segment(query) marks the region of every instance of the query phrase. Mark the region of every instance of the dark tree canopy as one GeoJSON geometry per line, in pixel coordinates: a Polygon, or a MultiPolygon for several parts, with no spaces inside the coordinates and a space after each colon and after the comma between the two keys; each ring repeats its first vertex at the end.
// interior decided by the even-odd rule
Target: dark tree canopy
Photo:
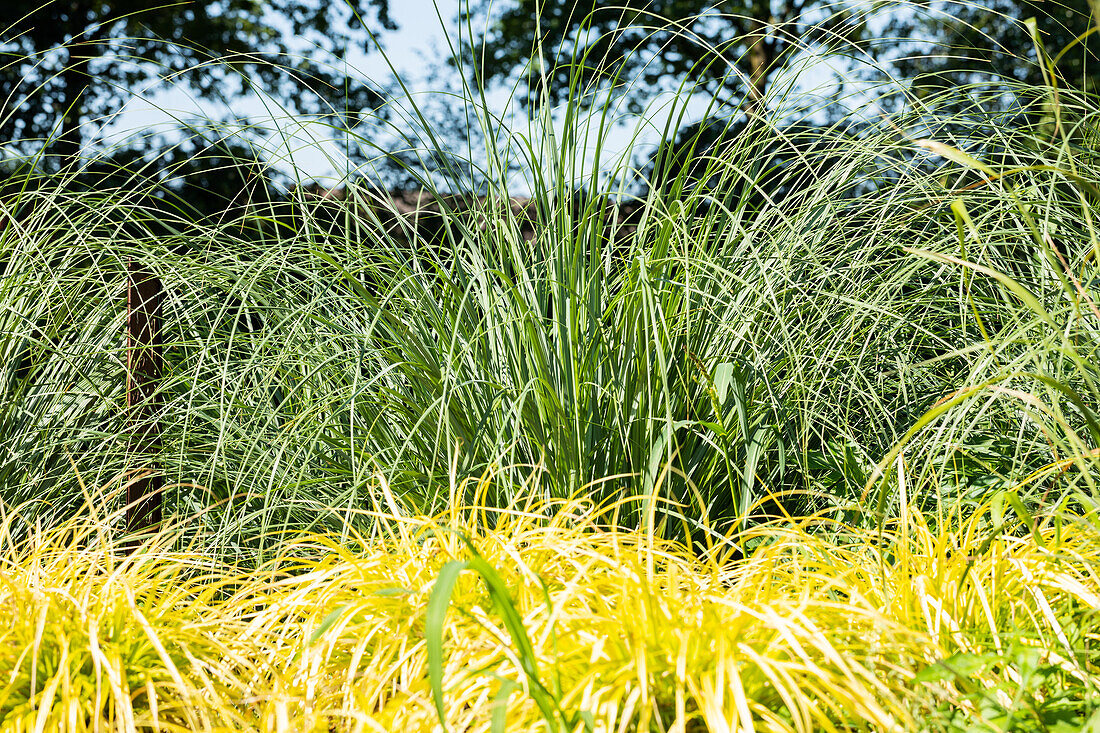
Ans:
{"type": "Polygon", "coordinates": [[[62,159],[77,156],[86,138],[85,123],[117,110],[136,88],[159,77],[179,79],[200,95],[231,99],[254,84],[303,113],[353,113],[380,103],[379,90],[343,76],[340,62],[354,45],[369,43],[363,23],[375,30],[392,28],[387,0],[343,0],[337,3],[312,0],[195,0],[161,4],[138,0],[4,0],[0,14],[0,121],[0,139],[38,142],[53,138],[52,152],[62,159]]]}
{"type": "Polygon", "coordinates": [[[965,3],[958,0],[932,0],[917,14],[898,14],[889,33],[912,43],[898,43],[899,57],[894,64],[901,78],[913,79],[918,92],[933,91],[969,83],[1004,83],[1034,86],[1046,84],[1042,67],[1037,61],[1035,44],[1023,22],[1033,17],[1047,59],[1054,61],[1059,86],[1094,91],[1100,90],[1100,37],[1094,33],[1078,42],[1079,38],[1095,27],[1088,0],[985,0],[965,3]]]}
{"type": "MultiPolygon", "coordinates": [[[[540,0],[513,0],[501,11],[487,34],[476,43],[469,56],[477,60],[478,72],[487,81],[500,80],[519,70],[526,75],[527,101],[539,101],[543,94],[554,104],[568,96],[571,75],[579,73],[582,85],[594,84],[625,93],[635,112],[654,96],[687,77],[725,106],[740,104],[750,114],[759,107],[769,84],[798,48],[859,40],[866,34],[859,10],[823,0],[634,0],[612,3],[584,0],[575,3],[540,0]],[[549,88],[544,90],[534,50],[538,49],[549,78],[549,88]]],[[[479,6],[476,13],[488,12],[486,7],[479,6]]]]}
{"type": "MultiPolygon", "coordinates": [[[[675,139],[658,148],[646,165],[647,185],[661,188],[678,187],[706,194],[712,200],[733,208],[759,208],[772,205],[805,192],[841,160],[843,133],[838,130],[801,121],[791,122],[774,129],[774,133],[762,135],[751,129],[754,121],[738,120],[732,122],[727,118],[706,118],[678,129],[675,139]],[[719,166],[713,163],[724,160],[719,166]]],[[[846,192],[835,191],[838,201],[846,192]]]]}

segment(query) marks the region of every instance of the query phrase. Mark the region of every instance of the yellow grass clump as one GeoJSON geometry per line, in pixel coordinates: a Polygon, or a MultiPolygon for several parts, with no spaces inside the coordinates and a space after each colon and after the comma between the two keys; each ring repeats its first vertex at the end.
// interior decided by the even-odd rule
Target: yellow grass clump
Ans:
{"type": "Polygon", "coordinates": [[[552,512],[455,510],[438,517],[380,517],[371,536],[353,534],[295,537],[277,560],[254,570],[217,565],[197,552],[179,552],[180,533],[165,532],[130,557],[90,523],[34,531],[22,542],[5,541],[0,568],[0,719],[4,731],[100,730],[415,731],[448,731],[538,730],[667,731],[1006,729],[1029,722],[1097,724],[1096,614],[1100,604],[1100,532],[1081,516],[1025,526],[1000,515],[996,501],[934,523],[910,508],[879,531],[793,522],[756,529],[744,560],[716,551],[702,558],[648,533],[607,529],[607,515],[578,500],[552,512]]]}

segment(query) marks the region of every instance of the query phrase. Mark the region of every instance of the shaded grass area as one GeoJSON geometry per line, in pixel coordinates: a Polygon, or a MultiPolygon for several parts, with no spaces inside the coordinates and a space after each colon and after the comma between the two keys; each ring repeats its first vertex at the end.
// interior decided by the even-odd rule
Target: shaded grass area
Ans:
{"type": "MultiPolygon", "coordinates": [[[[442,715],[449,730],[819,730],[823,729],[1060,730],[1097,722],[1100,531],[1092,517],[1020,518],[996,502],[942,516],[936,526],[908,503],[880,533],[825,522],[758,526],[752,533],[753,553],[740,563],[727,562],[732,546],[720,543],[704,556],[645,532],[613,530],[589,500],[558,503],[548,512],[530,496],[526,508],[495,512],[495,531],[486,531],[485,506],[459,507],[433,517],[375,516],[374,532],[285,537],[276,559],[251,571],[222,565],[200,552],[174,550],[178,539],[168,530],[137,554],[125,557],[98,524],[79,521],[35,532],[26,543],[3,542],[2,606],[0,716],[12,730],[434,730],[442,715]]],[[[487,479],[463,487],[476,495],[492,489],[487,479]]]]}

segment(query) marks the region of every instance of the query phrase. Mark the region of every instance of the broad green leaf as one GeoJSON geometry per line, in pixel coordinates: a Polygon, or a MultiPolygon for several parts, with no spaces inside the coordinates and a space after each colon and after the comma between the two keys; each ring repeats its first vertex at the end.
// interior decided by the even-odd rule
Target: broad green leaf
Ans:
{"type": "Polygon", "coordinates": [[[441,569],[432,590],[427,606],[425,628],[425,637],[428,660],[429,678],[434,702],[442,729],[446,732],[446,719],[443,698],[443,633],[445,617],[450,603],[454,586],[460,575],[467,567],[466,561],[453,560],[446,563],[441,569]]]}
{"type": "Polygon", "coordinates": [[[719,404],[724,404],[726,399],[727,392],[735,372],[735,365],[730,362],[725,362],[718,365],[714,370],[713,380],[718,399],[719,404]]]}

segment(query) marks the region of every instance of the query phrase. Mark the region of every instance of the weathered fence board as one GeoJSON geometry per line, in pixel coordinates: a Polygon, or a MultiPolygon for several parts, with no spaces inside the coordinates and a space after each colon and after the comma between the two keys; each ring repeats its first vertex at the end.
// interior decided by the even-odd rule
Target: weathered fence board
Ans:
{"type": "Polygon", "coordinates": [[[127,307],[127,419],[130,431],[130,458],[135,475],[126,487],[126,528],[131,531],[142,531],[156,528],[161,523],[163,478],[158,462],[161,430],[158,387],[163,369],[161,322],[162,285],[159,279],[136,261],[128,262],[127,307]]]}

